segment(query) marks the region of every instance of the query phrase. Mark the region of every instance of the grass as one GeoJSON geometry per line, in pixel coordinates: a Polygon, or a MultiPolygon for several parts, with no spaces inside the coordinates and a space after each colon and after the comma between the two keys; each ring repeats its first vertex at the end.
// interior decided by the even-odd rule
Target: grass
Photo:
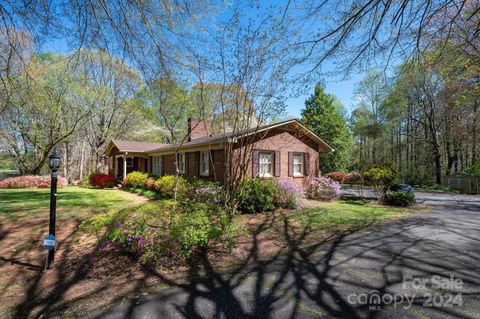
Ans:
{"type": "Polygon", "coordinates": [[[142,188],[128,188],[124,187],[123,190],[138,194],[150,198],[148,199],[157,200],[161,199],[161,197],[157,192],[153,190],[149,190],[142,188]]]}
{"type": "MultiPolygon", "coordinates": [[[[65,187],[58,189],[57,196],[57,219],[65,219],[71,217],[86,217],[94,213],[103,212],[113,209],[121,209],[133,202],[138,201],[138,197],[130,193],[114,190],[89,189],[78,187],[65,187]]],[[[11,221],[22,220],[37,218],[40,213],[48,212],[50,201],[50,189],[0,189],[0,220],[7,220],[11,221]]]]}
{"type": "Polygon", "coordinates": [[[325,203],[316,207],[301,209],[290,215],[291,218],[299,222],[303,226],[309,225],[316,229],[334,231],[338,229],[353,228],[358,228],[401,217],[410,214],[414,209],[407,208],[392,207],[368,203],[364,203],[360,201],[352,201],[342,200],[337,202],[325,203]]]}

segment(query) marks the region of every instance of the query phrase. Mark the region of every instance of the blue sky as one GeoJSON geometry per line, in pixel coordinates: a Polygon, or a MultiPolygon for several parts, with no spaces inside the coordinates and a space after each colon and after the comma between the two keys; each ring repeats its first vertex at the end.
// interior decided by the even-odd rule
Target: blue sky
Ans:
{"type": "MultiPolygon", "coordinates": [[[[326,86],[326,92],[335,95],[343,105],[348,114],[353,110],[355,101],[354,100],[354,92],[355,84],[359,82],[365,74],[361,73],[356,73],[352,74],[346,79],[344,78],[344,74],[332,60],[326,60],[320,68],[330,75],[323,77],[323,82],[326,86]],[[332,74],[338,74],[338,76],[332,76],[332,74]]],[[[304,107],[305,100],[313,93],[314,89],[315,83],[311,83],[311,87],[307,88],[309,93],[295,98],[291,98],[286,101],[286,113],[288,117],[292,117],[299,118],[301,111],[304,107]]],[[[66,43],[66,39],[52,38],[39,49],[42,51],[49,51],[57,53],[65,53],[69,51],[68,47],[66,43]]],[[[268,6],[268,4],[274,4],[275,6],[277,0],[266,0],[262,5],[268,6]]],[[[258,14],[255,10],[253,10],[246,14],[248,16],[258,14]]],[[[218,17],[223,17],[228,16],[229,11],[227,10],[218,17]]],[[[295,16],[296,11],[292,9],[292,12],[295,16]]]]}
{"type": "MultiPolygon", "coordinates": [[[[348,114],[353,110],[354,100],[354,91],[355,83],[359,82],[363,78],[362,74],[356,74],[345,80],[333,79],[325,79],[326,87],[326,92],[334,95],[341,101],[345,108],[348,114]]],[[[288,116],[292,116],[296,118],[300,117],[301,110],[304,106],[304,102],[311,94],[310,94],[297,97],[298,98],[292,98],[286,101],[287,107],[286,111],[288,116]]],[[[314,84],[313,84],[309,91],[313,92],[314,88],[314,84]]]]}

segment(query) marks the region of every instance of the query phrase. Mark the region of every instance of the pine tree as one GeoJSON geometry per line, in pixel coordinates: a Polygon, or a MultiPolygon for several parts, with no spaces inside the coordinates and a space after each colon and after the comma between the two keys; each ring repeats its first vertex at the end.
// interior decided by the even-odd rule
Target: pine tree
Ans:
{"type": "Polygon", "coordinates": [[[334,152],[320,154],[320,169],[322,174],[334,171],[340,171],[345,170],[348,164],[348,150],[352,143],[352,139],[350,131],[348,127],[343,106],[334,95],[325,93],[323,86],[321,84],[317,84],[313,95],[305,101],[305,109],[301,111],[302,118],[302,122],[310,129],[323,139],[327,143],[334,148],[334,152]]]}

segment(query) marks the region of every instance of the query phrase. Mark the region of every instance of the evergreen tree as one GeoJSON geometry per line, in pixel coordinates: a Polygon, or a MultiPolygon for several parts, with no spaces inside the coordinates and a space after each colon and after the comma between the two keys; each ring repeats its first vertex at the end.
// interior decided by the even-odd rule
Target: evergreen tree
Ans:
{"type": "Polygon", "coordinates": [[[305,109],[301,111],[302,118],[302,122],[310,129],[323,139],[327,143],[334,148],[335,151],[330,153],[322,153],[320,156],[320,169],[323,174],[328,172],[345,170],[348,163],[348,150],[352,143],[352,138],[347,123],[343,106],[334,95],[325,93],[324,89],[321,84],[317,84],[313,95],[305,101],[305,109]]]}

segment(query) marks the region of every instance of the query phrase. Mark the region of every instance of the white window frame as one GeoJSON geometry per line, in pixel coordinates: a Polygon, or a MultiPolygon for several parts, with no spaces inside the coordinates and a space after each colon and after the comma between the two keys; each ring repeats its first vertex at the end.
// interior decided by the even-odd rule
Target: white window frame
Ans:
{"type": "Polygon", "coordinates": [[[163,175],[162,168],[163,160],[163,156],[153,156],[152,159],[152,174],[154,175],[161,176],[163,175]]]}
{"type": "Polygon", "coordinates": [[[304,155],[301,153],[294,153],[293,156],[293,175],[296,176],[304,176],[304,155]],[[296,164],[296,159],[298,159],[299,157],[300,161],[299,163],[297,162],[296,164]],[[298,169],[299,167],[299,171],[298,169]]]}
{"type": "Polygon", "coordinates": [[[200,176],[209,176],[210,152],[206,151],[202,151],[199,155],[199,167],[200,173],[199,171],[200,176]]]}
{"type": "Polygon", "coordinates": [[[273,152],[260,151],[258,154],[258,173],[260,177],[271,177],[273,176],[273,172],[274,160],[273,152]],[[269,169],[266,173],[262,168],[263,165],[270,165],[269,169]],[[266,156],[270,159],[269,160],[263,161],[262,157],[266,156]]]}
{"type": "Polygon", "coordinates": [[[177,166],[180,174],[185,174],[186,170],[185,159],[185,153],[178,153],[177,156],[177,166]]]}

